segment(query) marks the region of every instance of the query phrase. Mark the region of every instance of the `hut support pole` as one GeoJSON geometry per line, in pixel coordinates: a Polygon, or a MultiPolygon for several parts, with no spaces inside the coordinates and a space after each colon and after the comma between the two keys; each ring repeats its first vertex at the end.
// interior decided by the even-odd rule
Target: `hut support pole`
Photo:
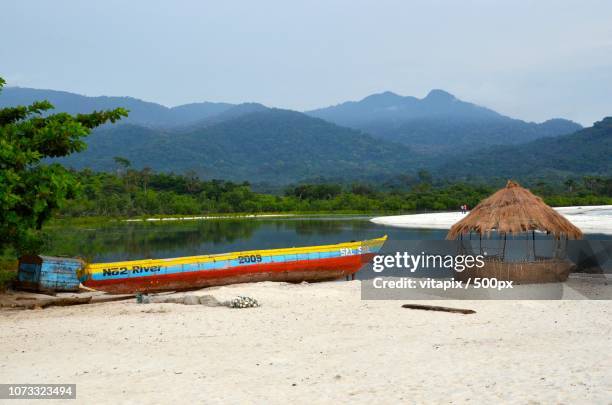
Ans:
{"type": "Polygon", "coordinates": [[[530,253],[529,249],[530,249],[529,239],[529,235],[527,232],[526,243],[526,251],[525,249],[526,255],[526,261],[529,261],[530,257],[530,253]]]}
{"type": "Polygon", "coordinates": [[[554,256],[556,259],[560,259],[564,257],[564,251],[566,250],[566,246],[564,247],[563,239],[563,235],[560,235],[558,239],[555,240],[555,252],[554,256]]]}
{"type": "Polygon", "coordinates": [[[535,232],[536,231],[532,230],[532,241],[533,253],[534,261],[536,260],[536,256],[535,239],[535,232]]]}
{"type": "Polygon", "coordinates": [[[506,241],[507,237],[507,233],[504,232],[504,236],[503,245],[502,251],[501,260],[504,260],[505,258],[506,241]]]}

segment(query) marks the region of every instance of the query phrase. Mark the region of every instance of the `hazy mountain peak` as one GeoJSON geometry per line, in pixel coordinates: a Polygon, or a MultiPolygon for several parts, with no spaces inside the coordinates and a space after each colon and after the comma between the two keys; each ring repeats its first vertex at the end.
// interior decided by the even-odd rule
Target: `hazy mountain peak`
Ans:
{"type": "Polygon", "coordinates": [[[559,118],[554,118],[545,121],[537,125],[544,130],[551,131],[555,133],[569,133],[577,131],[583,128],[581,125],[573,121],[565,119],[559,118]]]}
{"type": "Polygon", "coordinates": [[[356,102],[348,102],[331,107],[310,111],[308,114],[337,124],[364,131],[377,137],[410,146],[414,149],[429,153],[458,153],[489,145],[514,144],[531,141],[541,137],[564,135],[581,129],[580,125],[570,121],[561,119],[550,120],[542,124],[532,123],[510,118],[485,107],[461,100],[448,92],[440,89],[433,89],[423,98],[403,97],[391,92],[375,94],[356,102]]]}
{"type": "Polygon", "coordinates": [[[372,94],[362,99],[360,102],[367,102],[365,103],[374,102],[378,103],[383,102],[396,102],[400,101],[404,98],[397,94],[390,91],[384,91],[386,92],[372,94]]]}
{"type": "Polygon", "coordinates": [[[457,100],[455,96],[443,90],[439,89],[432,89],[428,94],[423,100],[438,101],[452,101],[457,100]]]}
{"type": "Polygon", "coordinates": [[[15,87],[7,87],[0,94],[0,107],[23,105],[27,105],[39,100],[49,100],[56,109],[52,112],[85,113],[97,110],[113,109],[119,107],[127,108],[130,112],[128,117],[121,120],[122,123],[132,123],[152,127],[169,127],[189,124],[203,120],[222,113],[234,106],[234,104],[205,102],[187,104],[170,108],[160,104],[144,101],[133,97],[119,96],[86,96],[62,91],[38,89],[15,87]]]}
{"type": "Polygon", "coordinates": [[[593,127],[598,128],[612,128],[612,116],[607,116],[609,117],[605,117],[600,121],[598,121],[594,123],[593,127]]]}
{"type": "Polygon", "coordinates": [[[399,124],[418,119],[433,118],[437,119],[448,117],[463,119],[489,119],[493,116],[500,117],[493,111],[458,99],[453,95],[441,89],[433,89],[422,99],[410,96],[401,96],[395,93],[388,91],[371,95],[359,101],[343,103],[335,106],[309,111],[308,114],[342,125],[370,131],[372,124],[384,122],[394,127],[399,124]]]}
{"type": "Polygon", "coordinates": [[[263,104],[252,102],[246,102],[248,103],[243,103],[233,106],[227,110],[211,118],[211,123],[216,122],[221,122],[226,121],[230,119],[241,117],[241,116],[257,112],[266,111],[270,109],[263,104]]]}
{"type": "Polygon", "coordinates": [[[260,103],[254,102],[245,102],[234,106],[233,109],[252,110],[266,110],[270,108],[260,103]]]}

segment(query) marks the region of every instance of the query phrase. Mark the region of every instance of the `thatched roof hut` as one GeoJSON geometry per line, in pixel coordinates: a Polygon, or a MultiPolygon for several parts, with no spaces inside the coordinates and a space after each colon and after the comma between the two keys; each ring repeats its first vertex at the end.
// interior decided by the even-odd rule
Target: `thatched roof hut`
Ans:
{"type": "Polygon", "coordinates": [[[582,232],[568,220],[545,203],[541,198],[536,196],[515,182],[509,180],[505,188],[498,191],[478,204],[465,218],[453,225],[447,235],[447,239],[456,239],[465,234],[472,232],[489,235],[493,230],[501,234],[509,234],[513,235],[533,231],[540,231],[550,233],[557,239],[564,237],[568,239],[582,239],[582,232]]]}

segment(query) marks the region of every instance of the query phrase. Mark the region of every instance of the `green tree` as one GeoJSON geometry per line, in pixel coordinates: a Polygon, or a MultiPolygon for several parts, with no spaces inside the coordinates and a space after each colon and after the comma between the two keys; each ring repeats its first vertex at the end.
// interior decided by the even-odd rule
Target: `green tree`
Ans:
{"type": "MultiPolygon", "coordinates": [[[[41,227],[56,208],[60,207],[67,198],[73,197],[77,190],[77,183],[73,174],[58,164],[44,164],[43,159],[65,156],[85,149],[86,145],[83,140],[94,128],[107,122],[114,122],[127,115],[127,111],[121,108],[110,111],[95,111],[90,114],[78,114],[74,116],[66,113],[48,114],[54,107],[47,101],[39,101],[27,106],[8,107],[0,109],[0,251],[12,246],[21,252],[34,251],[39,247],[41,227]]],[[[5,83],[0,77],[0,92],[5,83]]]]}
{"type": "Polygon", "coordinates": [[[151,168],[149,167],[145,167],[141,170],[140,175],[142,184],[144,189],[144,192],[146,195],[147,191],[147,186],[153,172],[151,168]]]}
{"type": "Polygon", "coordinates": [[[574,179],[568,178],[564,183],[564,184],[567,188],[569,193],[572,193],[576,185],[576,181],[574,179]]]}
{"type": "Polygon", "coordinates": [[[418,171],[417,175],[419,179],[419,182],[423,184],[431,184],[433,179],[433,177],[430,172],[424,169],[422,169],[418,171]]]}
{"type": "Polygon", "coordinates": [[[117,166],[117,173],[118,175],[122,173],[122,172],[126,172],[131,165],[131,162],[126,158],[119,156],[115,156],[113,159],[117,166]]]}
{"type": "Polygon", "coordinates": [[[128,159],[120,156],[115,156],[113,159],[117,167],[117,175],[123,177],[125,188],[129,190],[129,169],[132,163],[128,159]]]}

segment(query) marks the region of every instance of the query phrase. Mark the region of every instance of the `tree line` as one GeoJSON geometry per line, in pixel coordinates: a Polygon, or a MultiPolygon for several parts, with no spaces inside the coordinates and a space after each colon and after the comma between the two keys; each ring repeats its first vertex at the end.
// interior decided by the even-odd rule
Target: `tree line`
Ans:
{"type": "MultiPolygon", "coordinates": [[[[314,213],[327,212],[404,212],[458,210],[463,203],[472,207],[497,189],[495,185],[487,184],[479,185],[463,183],[432,184],[429,177],[424,176],[416,183],[408,187],[397,189],[382,189],[366,184],[302,184],[286,187],[284,192],[275,194],[256,192],[248,182],[238,183],[220,180],[201,180],[194,171],[183,174],[157,173],[147,168],[140,170],[130,169],[128,161],[117,157],[118,167],[115,173],[95,172],[90,170],[72,171],[72,175],[76,178],[79,189],[73,198],[69,198],[57,213],[59,217],[82,217],[86,216],[123,217],[166,215],[188,215],[237,213],[292,212],[314,213]]],[[[531,190],[542,197],[552,206],[612,204],[612,178],[587,176],[552,187],[549,183],[536,183],[531,190]]]]}

